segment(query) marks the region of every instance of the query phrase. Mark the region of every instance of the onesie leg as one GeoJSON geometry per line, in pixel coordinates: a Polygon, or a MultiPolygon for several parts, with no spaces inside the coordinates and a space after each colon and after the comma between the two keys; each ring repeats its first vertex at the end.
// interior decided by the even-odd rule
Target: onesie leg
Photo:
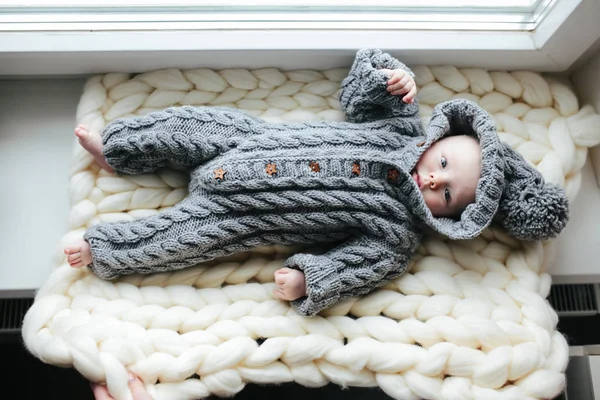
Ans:
{"type": "Polygon", "coordinates": [[[157,215],[133,221],[97,224],[86,231],[84,239],[89,243],[93,261],[89,266],[101,279],[111,279],[121,274],[165,272],[185,268],[201,262],[248,249],[258,243],[243,242],[245,237],[251,237],[257,227],[237,225],[231,211],[201,194],[196,190],[178,205],[157,215]]]}
{"type": "Polygon", "coordinates": [[[89,266],[97,276],[103,279],[111,279],[120,275],[139,273],[143,274],[172,271],[192,266],[201,262],[266,245],[280,244],[284,245],[333,242],[348,237],[350,226],[345,218],[329,218],[320,209],[308,214],[296,210],[278,215],[261,213],[240,196],[224,196],[195,189],[178,205],[157,215],[133,221],[97,224],[86,231],[84,239],[89,243],[92,261],[89,266]],[[315,220],[326,218],[332,226],[325,229],[315,220]]]}
{"type": "Polygon", "coordinates": [[[153,171],[170,163],[190,168],[197,166],[238,145],[245,137],[262,133],[266,123],[237,110],[213,107],[198,107],[185,106],[168,108],[164,111],[155,112],[139,117],[117,119],[106,126],[102,132],[103,153],[109,165],[119,174],[138,174],[153,171]]]}

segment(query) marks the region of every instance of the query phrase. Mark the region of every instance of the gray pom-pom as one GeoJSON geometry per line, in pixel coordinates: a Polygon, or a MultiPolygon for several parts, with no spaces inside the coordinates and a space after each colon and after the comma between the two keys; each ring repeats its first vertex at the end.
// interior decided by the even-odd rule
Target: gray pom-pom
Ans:
{"type": "Polygon", "coordinates": [[[519,191],[513,191],[510,197],[501,202],[500,206],[501,222],[503,226],[510,235],[521,240],[545,240],[557,237],[567,224],[569,216],[569,204],[564,190],[555,184],[544,184],[539,187],[531,186],[523,188],[519,191]]]}

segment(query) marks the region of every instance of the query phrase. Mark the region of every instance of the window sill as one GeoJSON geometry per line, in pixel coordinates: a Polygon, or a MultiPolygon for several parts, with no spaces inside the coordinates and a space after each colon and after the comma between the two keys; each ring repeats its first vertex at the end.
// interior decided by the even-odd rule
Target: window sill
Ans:
{"type": "Polygon", "coordinates": [[[596,20],[600,12],[600,4],[594,0],[560,1],[535,31],[419,30],[357,30],[269,29],[184,30],[58,31],[0,32],[0,76],[49,75],[73,75],[99,73],[114,71],[139,72],[164,68],[232,68],[236,67],[255,68],[270,66],[285,69],[312,68],[321,69],[348,66],[358,48],[375,47],[388,51],[408,64],[471,66],[500,70],[523,69],[558,72],[568,70],[600,37],[600,27],[596,20]]]}

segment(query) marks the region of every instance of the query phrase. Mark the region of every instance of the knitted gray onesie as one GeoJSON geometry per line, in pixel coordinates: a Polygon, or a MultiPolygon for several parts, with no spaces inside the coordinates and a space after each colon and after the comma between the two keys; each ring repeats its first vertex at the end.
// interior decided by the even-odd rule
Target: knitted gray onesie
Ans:
{"type": "Polygon", "coordinates": [[[417,104],[405,104],[400,96],[392,96],[386,90],[387,76],[379,69],[409,69],[391,56],[375,49],[358,51],[349,75],[342,83],[340,100],[349,122],[270,124],[236,110],[204,107],[174,107],[145,116],[113,121],[102,132],[104,155],[117,174],[138,174],[153,171],[170,163],[191,169],[188,197],[171,209],[154,216],[130,222],[100,223],[88,229],[84,237],[91,245],[93,273],[105,280],[124,274],[171,271],[261,245],[336,242],[342,243],[323,255],[297,254],[287,259],[286,266],[303,270],[307,285],[307,295],[291,303],[302,315],[313,315],[341,300],[365,294],[402,274],[420,243],[422,227],[427,226],[454,239],[473,238],[489,225],[498,208],[505,184],[506,154],[521,168],[522,160],[498,141],[492,121],[476,104],[462,100],[443,103],[436,108],[427,133],[422,129],[417,104]],[[482,174],[477,191],[477,202],[469,206],[458,221],[433,217],[425,205],[421,194],[410,174],[422,153],[451,130],[476,136],[480,140],[482,151],[482,174]]]}

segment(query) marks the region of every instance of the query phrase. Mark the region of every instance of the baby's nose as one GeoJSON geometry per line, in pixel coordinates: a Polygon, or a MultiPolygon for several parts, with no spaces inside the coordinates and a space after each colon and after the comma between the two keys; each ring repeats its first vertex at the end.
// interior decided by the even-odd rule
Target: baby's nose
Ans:
{"type": "Polygon", "coordinates": [[[430,173],[428,178],[428,183],[431,189],[435,189],[438,187],[443,184],[443,177],[439,174],[430,173]]]}

